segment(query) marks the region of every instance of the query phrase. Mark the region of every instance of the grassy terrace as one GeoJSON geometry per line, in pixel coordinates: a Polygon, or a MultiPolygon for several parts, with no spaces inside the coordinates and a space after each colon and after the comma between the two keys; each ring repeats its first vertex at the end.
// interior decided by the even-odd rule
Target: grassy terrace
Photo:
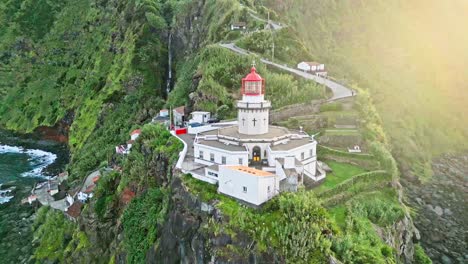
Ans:
{"type": "Polygon", "coordinates": [[[324,182],[313,190],[318,193],[319,193],[333,188],[342,182],[353,177],[354,176],[362,173],[367,171],[363,168],[346,163],[342,163],[333,161],[327,161],[327,165],[329,165],[333,172],[328,174],[324,182]]]}
{"type": "MultiPolygon", "coordinates": [[[[280,254],[289,263],[323,263],[329,251],[331,240],[321,235],[324,230],[336,230],[335,225],[329,215],[312,192],[283,193],[265,204],[262,208],[257,210],[239,203],[235,200],[216,192],[216,186],[199,181],[188,175],[184,175],[181,180],[190,192],[205,201],[211,201],[215,199],[219,201],[215,206],[223,213],[223,222],[210,221],[205,227],[207,232],[213,232],[216,236],[222,233],[229,234],[235,240],[239,231],[244,232],[256,241],[255,250],[265,252],[272,249],[280,254]],[[309,241],[304,246],[301,241],[309,241]]],[[[219,250],[218,255],[229,256],[236,253],[241,254],[248,254],[245,248],[237,248],[227,247],[219,250]]]]}

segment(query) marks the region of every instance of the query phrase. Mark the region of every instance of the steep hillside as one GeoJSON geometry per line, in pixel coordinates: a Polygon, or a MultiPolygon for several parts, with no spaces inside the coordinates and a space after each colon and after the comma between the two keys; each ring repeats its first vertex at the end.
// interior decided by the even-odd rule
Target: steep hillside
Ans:
{"type": "MultiPolygon", "coordinates": [[[[10,25],[0,30],[0,127],[20,132],[31,132],[46,128],[59,129],[71,147],[71,161],[67,169],[71,174],[69,182],[71,189],[76,188],[89,172],[100,169],[101,176],[96,184],[95,195],[82,209],[81,214],[72,223],[60,212],[43,208],[38,213],[33,227],[35,252],[32,260],[39,262],[84,263],[169,263],[320,263],[336,261],[347,263],[372,263],[429,262],[422,249],[412,241],[416,236],[409,209],[404,205],[397,164],[388,149],[390,144],[382,127],[383,123],[365,89],[347,102],[319,106],[328,95],[324,87],[266,66],[256,55],[241,56],[219,46],[219,42],[235,42],[269,58],[271,30],[264,30],[265,21],[255,16],[265,17],[268,10],[256,1],[208,0],[94,0],[54,2],[46,0],[17,2],[12,0],[0,4],[0,22],[10,25]],[[304,105],[315,105],[313,115],[354,115],[362,127],[351,132],[365,138],[366,153],[362,155],[325,147],[319,149],[319,158],[329,163],[334,173],[317,189],[314,183],[296,193],[283,193],[257,211],[219,193],[214,186],[197,180],[174,169],[182,144],[161,125],[147,124],[160,108],[183,105],[189,110],[208,110],[223,118],[234,117],[234,102],[239,96],[239,81],[253,60],[268,83],[268,98],[275,108],[295,107],[304,113],[304,105]],[[115,155],[114,146],[127,141],[129,131],[138,127],[143,130],[128,156],[115,155]],[[229,31],[230,23],[244,21],[251,30],[247,32],[229,31]],[[172,93],[166,94],[169,69],[174,76],[172,93]],[[170,70],[167,60],[171,56],[175,60],[170,70]],[[173,52],[169,52],[169,38],[173,52]]],[[[275,35],[278,42],[276,60],[291,63],[306,56],[326,61],[338,78],[346,71],[364,87],[372,87],[370,80],[363,79],[351,56],[343,61],[334,35],[321,37],[327,45],[326,53],[303,28],[311,28],[304,15],[296,13],[309,10],[309,2],[303,1],[300,9],[290,1],[268,2],[285,15],[270,14],[276,19],[285,19],[290,24],[298,23],[297,30],[283,29],[275,35]]],[[[338,2],[317,1],[320,7],[339,8],[338,2]]],[[[302,120],[282,120],[296,130],[302,120]]],[[[341,13],[334,17],[320,17],[335,26],[341,13]]],[[[454,131],[454,141],[460,138],[461,132],[454,131]]],[[[323,26],[318,33],[328,31],[323,26]]],[[[394,133],[392,142],[399,138],[394,133]]]]}
{"type": "Polygon", "coordinates": [[[312,57],[295,59],[300,60],[314,59],[326,63],[331,75],[350,84],[355,83],[361,87],[371,90],[373,99],[383,119],[385,128],[389,134],[395,156],[402,164],[404,171],[414,173],[427,179],[431,174],[431,158],[445,152],[467,149],[468,133],[466,124],[468,111],[468,70],[468,54],[466,50],[468,39],[464,27],[468,22],[466,15],[468,6],[465,1],[376,1],[280,0],[267,0],[267,4],[279,14],[303,40],[312,57]]]}
{"type": "Polygon", "coordinates": [[[1,52],[0,90],[3,95],[0,99],[0,125],[8,129],[24,132],[31,132],[42,126],[53,126],[65,122],[63,134],[68,138],[72,153],[71,171],[75,177],[81,177],[105,160],[115,144],[125,141],[127,134],[131,127],[151,118],[162,105],[163,89],[167,56],[166,42],[168,25],[165,19],[171,20],[167,11],[173,7],[170,2],[111,1],[59,1],[56,5],[49,1],[26,1],[20,5],[13,1],[4,2],[0,6],[0,19],[10,27],[2,27],[0,42],[1,52]]]}

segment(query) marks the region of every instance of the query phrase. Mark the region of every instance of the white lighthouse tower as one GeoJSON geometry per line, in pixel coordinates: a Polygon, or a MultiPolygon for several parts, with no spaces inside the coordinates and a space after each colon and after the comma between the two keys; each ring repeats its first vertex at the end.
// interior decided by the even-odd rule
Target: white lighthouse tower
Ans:
{"type": "Polygon", "coordinates": [[[243,99],[237,102],[238,114],[238,131],[240,134],[253,135],[268,134],[269,124],[269,111],[272,102],[265,100],[265,81],[256,71],[255,67],[252,67],[250,73],[246,77],[242,79],[242,87],[241,91],[243,99]]]}

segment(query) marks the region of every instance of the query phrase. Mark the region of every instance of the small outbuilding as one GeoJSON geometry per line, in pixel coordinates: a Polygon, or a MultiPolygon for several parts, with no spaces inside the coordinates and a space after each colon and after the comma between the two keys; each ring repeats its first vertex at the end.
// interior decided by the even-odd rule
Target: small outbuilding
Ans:
{"type": "Polygon", "coordinates": [[[279,193],[279,179],[275,174],[265,171],[246,166],[237,166],[227,165],[225,166],[219,166],[219,184],[218,191],[229,196],[239,199],[254,205],[258,206],[269,200],[279,193]]]}
{"type": "Polygon", "coordinates": [[[137,130],[133,130],[130,134],[131,140],[135,140],[139,137],[141,133],[141,129],[135,129],[137,130]]]}
{"type": "Polygon", "coordinates": [[[207,123],[210,118],[211,118],[211,114],[210,112],[200,111],[196,111],[191,113],[192,118],[189,121],[189,123],[198,123],[202,124],[207,123]]]}
{"type": "Polygon", "coordinates": [[[231,25],[231,31],[238,30],[244,30],[248,27],[246,27],[246,23],[244,22],[237,22],[232,24],[231,25]]]}
{"type": "Polygon", "coordinates": [[[169,110],[167,109],[161,109],[159,113],[159,116],[162,117],[168,117],[169,115],[169,110]]]}
{"type": "Polygon", "coordinates": [[[175,126],[183,126],[183,125],[185,121],[185,106],[180,106],[178,107],[173,109],[173,117],[175,126]]]}
{"type": "Polygon", "coordinates": [[[321,63],[315,62],[308,62],[302,61],[304,62],[300,62],[297,66],[298,69],[306,72],[310,72],[314,73],[325,72],[325,65],[321,63]]]}

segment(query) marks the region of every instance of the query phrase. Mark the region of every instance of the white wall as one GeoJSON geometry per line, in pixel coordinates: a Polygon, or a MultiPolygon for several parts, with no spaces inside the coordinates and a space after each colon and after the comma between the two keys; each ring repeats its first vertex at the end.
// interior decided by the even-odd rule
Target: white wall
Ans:
{"type": "Polygon", "coordinates": [[[192,112],[191,115],[192,115],[192,119],[189,121],[192,123],[194,122],[203,123],[207,122],[210,117],[210,112],[192,112]]]}
{"type": "Polygon", "coordinates": [[[243,134],[252,135],[264,134],[268,132],[269,116],[269,108],[265,108],[261,109],[238,109],[238,122],[239,132],[243,134]],[[255,126],[253,120],[255,119],[255,126]]]}
{"type": "MultiPolygon", "coordinates": [[[[271,143],[245,143],[243,144],[247,147],[248,153],[249,160],[250,159],[254,158],[252,156],[253,148],[256,146],[260,147],[261,151],[261,159],[265,159],[266,158],[264,154],[270,144],[271,143]]],[[[267,151],[267,155],[268,157],[268,153],[267,151]]]]}
{"type": "Polygon", "coordinates": [[[180,138],[180,137],[176,135],[175,131],[170,131],[171,134],[182,142],[184,146],[182,151],[179,154],[179,158],[176,164],[176,167],[180,169],[182,169],[182,165],[184,161],[186,154],[188,150],[188,147],[185,141],[180,138]]]}
{"type": "Polygon", "coordinates": [[[301,161],[316,156],[316,141],[312,142],[310,142],[310,143],[290,150],[274,151],[273,151],[269,148],[267,149],[268,161],[270,165],[274,165],[275,159],[279,158],[283,158],[287,156],[294,156],[299,160],[301,161]],[[302,159],[302,157],[301,153],[304,153],[304,159],[302,159]],[[310,150],[312,150],[312,155],[310,155],[310,150]]]}
{"type": "Polygon", "coordinates": [[[219,128],[216,128],[211,125],[206,125],[204,126],[194,127],[188,126],[188,134],[195,134],[204,132],[214,130],[219,128]]]}
{"type": "Polygon", "coordinates": [[[256,176],[243,172],[232,169],[226,166],[220,166],[219,183],[218,191],[220,192],[255,205],[259,205],[265,202],[275,195],[275,175],[269,176],[256,176]],[[247,192],[243,192],[243,187],[247,187],[247,192]],[[270,185],[270,195],[268,194],[267,189],[270,185]]]}
{"type": "Polygon", "coordinates": [[[219,149],[199,144],[194,144],[194,155],[196,159],[195,161],[207,165],[211,165],[214,163],[218,164],[222,164],[222,156],[226,156],[226,165],[239,165],[239,158],[242,158],[243,166],[248,166],[248,155],[247,151],[243,152],[231,152],[221,149],[219,149]],[[210,157],[210,153],[213,153],[215,158],[214,162],[211,162],[210,157]],[[199,152],[203,150],[203,160],[200,160],[199,152]]]}
{"type": "Polygon", "coordinates": [[[310,71],[310,67],[307,63],[303,62],[302,62],[298,64],[297,67],[299,69],[305,71],[310,71]]]}
{"type": "Polygon", "coordinates": [[[141,134],[132,134],[130,138],[132,139],[130,140],[136,140],[139,136],[141,134]]]}

